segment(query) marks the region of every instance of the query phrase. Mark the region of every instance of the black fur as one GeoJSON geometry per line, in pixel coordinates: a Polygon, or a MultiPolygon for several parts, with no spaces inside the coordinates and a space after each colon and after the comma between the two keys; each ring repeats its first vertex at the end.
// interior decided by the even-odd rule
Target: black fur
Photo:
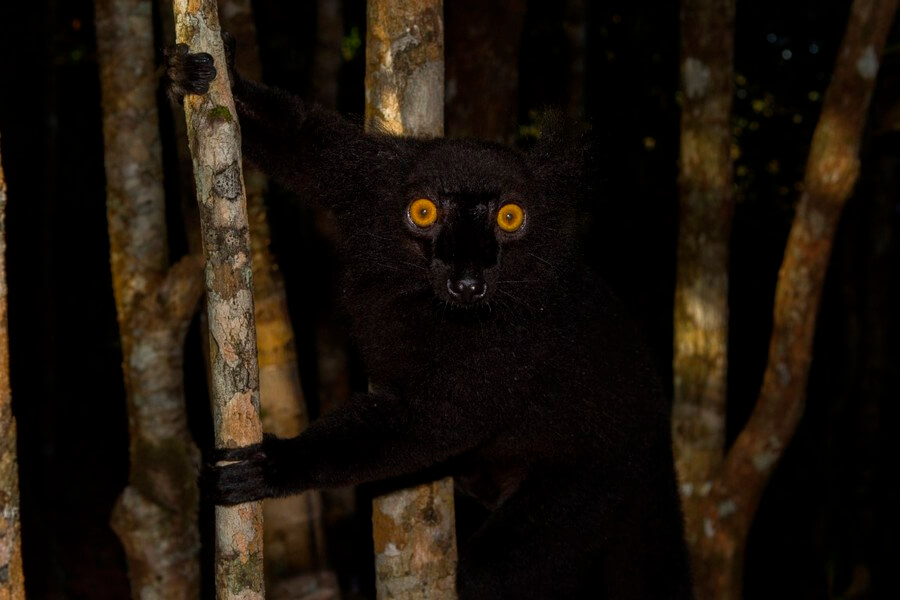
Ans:
{"type": "MultiPolygon", "coordinates": [[[[578,157],[556,135],[546,134],[530,154],[478,141],[400,139],[382,135],[367,135],[337,115],[309,105],[280,91],[243,80],[231,73],[246,156],[288,187],[321,203],[336,214],[346,266],[342,298],[375,391],[358,396],[293,439],[266,438],[261,447],[220,450],[217,459],[239,462],[209,469],[206,482],[219,503],[230,504],[307,490],[387,479],[436,468],[453,474],[459,489],[478,498],[492,513],[470,540],[461,540],[458,586],[461,599],[536,598],[689,598],[690,588],[670,442],[670,410],[645,352],[612,294],[581,265],[574,243],[580,181],[578,157]],[[441,219],[427,231],[415,227],[406,213],[411,200],[425,197],[437,203],[441,219]],[[527,212],[523,227],[513,234],[500,231],[494,219],[500,204],[517,202],[527,212]],[[461,277],[476,278],[488,288],[482,300],[462,304],[447,285],[461,277]]],[[[173,94],[205,90],[213,73],[209,59],[177,50],[168,57],[173,94]]]]}

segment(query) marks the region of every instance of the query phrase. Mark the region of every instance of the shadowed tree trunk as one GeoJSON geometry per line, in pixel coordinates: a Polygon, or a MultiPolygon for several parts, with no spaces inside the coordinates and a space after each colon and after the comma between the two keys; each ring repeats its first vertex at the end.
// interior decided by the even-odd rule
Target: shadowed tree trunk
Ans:
{"type": "Polygon", "coordinates": [[[565,8],[563,26],[566,34],[568,51],[569,77],[567,84],[565,109],[568,116],[576,118],[583,118],[585,107],[585,80],[587,45],[587,31],[588,13],[587,0],[565,0],[565,8]]]}
{"type": "MultiPolygon", "coordinates": [[[[398,135],[433,137],[443,135],[443,8],[441,0],[374,0],[368,3],[366,46],[366,129],[388,131],[398,135]]],[[[456,598],[456,544],[452,478],[448,477],[436,482],[398,491],[376,498],[373,504],[373,529],[375,549],[377,598],[442,600],[456,598]]]]}
{"type": "Polygon", "coordinates": [[[19,511],[18,470],[16,448],[16,428],[11,405],[11,389],[9,375],[9,350],[7,304],[7,288],[5,262],[6,249],[5,232],[6,187],[2,165],[0,161],[0,600],[24,600],[24,578],[22,564],[19,511]]]}
{"type": "Polygon", "coordinates": [[[787,242],[775,292],[774,322],[762,387],[749,421],[727,454],[700,508],[702,532],[695,547],[694,573],[697,598],[740,599],[742,567],[747,536],[765,486],[803,414],[816,318],[834,237],[843,206],[853,190],[858,174],[860,140],[884,45],[897,8],[898,0],[853,0],[850,19],[812,141],[801,194],[787,242]]]}
{"type": "Polygon", "coordinates": [[[473,137],[501,142],[511,142],[516,136],[518,113],[518,61],[527,0],[502,0],[494,2],[479,0],[454,0],[446,5],[447,46],[446,75],[446,127],[448,137],[473,137]]]}
{"type": "MultiPolygon", "coordinates": [[[[300,380],[293,330],[289,314],[283,278],[270,251],[270,231],[265,202],[268,185],[266,177],[255,167],[245,165],[244,169],[253,264],[254,297],[263,430],[281,437],[295,437],[308,426],[309,420],[300,380]]],[[[265,500],[263,504],[264,516],[265,569],[270,588],[278,579],[284,583],[279,588],[287,587],[287,580],[301,574],[320,570],[324,565],[324,536],[321,517],[321,493],[307,490],[304,494],[265,500]]],[[[263,79],[257,37],[250,0],[219,0],[223,28],[234,36],[237,44],[236,69],[241,75],[257,81],[263,79]]],[[[308,577],[296,584],[300,587],[309,587],[308,577]]]]}
{"type": "Polygon", "coordinates": [[[314,100],[324,106],[331,108],[337,108],[339,85],[339,74],[342,58],[341,48],[343,39],[344,28],[343,13],[343,4],[341,0],[317,0],[317,14],[316,43],[313,60],[311,79],[314,100]]]}
{"type": "MultiPolygon", "coordinates": [[[[187,95],[184,100],[185,115],[192,154],[206,265],[206,286],[210,340],[210,374],[216,447],[223,448],[246,446],[262,442],[262,427],[259,417],[259,378],[252,285],[252,256],[241,160],[239,127],[227,75],[221,72],[204,96],[187,95]]],[[[264,596],[262,503],[251,502],[233,506],[216,506],[216,588],[218,599],[261,600],[264,596]]],[[[226,65],[216,1],[174,0],[176,42],[188,44],[191,52],[209,52],[217,65],[226,65]]]]}
{"type": "Polygon", "coordinates": [[[202,292],[201,262],[198,256],[187,256],[170,269],[167,247],[161,153],[156,106],[156,86],[150,0],[97,0],[96,23],[102,97],[110,256],[123,359],[123,368],[128,406],[130,445],[130,481],[113,510],[111,524],[123,544],[128,562],[132,597],[146,599],[199,598],[199,535],[197,527],[198,494],[195,480],[199,457],[188,430],[184,401],[182,364],[184,337],[202,292]]]}
{"type": "Polygon", "coordinates": [[[692,553],[702,533],[699,507],[724,456],[728,325],[728,286],[729,240],[734,209],[730,123],[733,92],[733,59],[735,0],[683,0],[682,7],[681,91],[683,96],[680,159],[680,208],[674,312],[674,361],[673,445],[686,524],[686,537],[692,553]]]}

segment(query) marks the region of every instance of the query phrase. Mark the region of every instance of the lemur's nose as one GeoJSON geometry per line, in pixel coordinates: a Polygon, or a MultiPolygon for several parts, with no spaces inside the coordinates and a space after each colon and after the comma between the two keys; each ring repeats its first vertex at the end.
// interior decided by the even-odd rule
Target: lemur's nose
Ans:
{"type": "Polygon", "coordinates": [[[472,303],[477,301],[484,297],[487,291],[487,285],[481,278],[464,278],[457,280],[448,279],[447,284],[447,288],[451,296],[455,299],[463,303],[472,303]]]}

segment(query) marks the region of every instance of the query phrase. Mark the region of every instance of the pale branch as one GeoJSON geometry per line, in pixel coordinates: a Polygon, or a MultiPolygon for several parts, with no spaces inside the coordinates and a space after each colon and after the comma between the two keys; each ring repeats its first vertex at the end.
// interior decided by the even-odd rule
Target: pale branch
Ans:
{"type": "MultiPolygon", "coordinates": [[[[191,52],[208,52],[221,70],[205,95],[187,95],[183,102],[192,155],[206,264],[206,280],[210,342],[211,390],[216,446],[220,448],[240,447],[262,442],[262,428],[259,418],[259,378],[252,285],[252,258],[241,159],[240,132],[228,77],[216,1],[174,0],[176,42],[188,45],[191,52]]],[[[252,502],[234,506],[216,507],[216,586],[219,599],[261,600],[264,596],[262,502],[252,502]]]]}
{"type": "Polygon", "coordinates": [[[161,285],[157,296],[167,319],[176,330],[185,333],[197,309],[204,292],[203,270],[204,260],[201,254],[190,254],[183,257],[171,267],[161,285]]]}
{"type": "Polygon", "coordinates": [[[674,310],[673,351],[674,398],[673,409],[673,445],[686,526],[686,537],[692,553],[702,532],[699,508],[724,457],[728,324],[728,272],[730,235],[734,204],[730,119],[732,107],[735,0],[683,0],[681,17],[681,82],[682,102],[679,171],[680,206],[674,310]]]}
{"type": "Polygon", "coordinates": [[[97,42],[102,94],[110,258],[122,350],[129,420],[130,458],[129,484],[114,508],[110,523],[125,547],[133,598],[190,599],[199,597],[199,533],[196,520],[198,505],[196,478],[199,457],[188,430],[184,402],[183,375],[183,338],[199,297],[201,277],[196,257],[188,257],[169,269],[165,216],[162,158],[158,127],[151,0],[96,0],[97,42]]]}
{"type": "Polygon", "coordinates": [[[20,505],[16,445],[16,426],[11,403],[7,301],[8,291],[5,266],[6,244],[5,214],[7,199],[7,191],[3,169],[0,160],[0,576],[0,600],[24,600],[24,578],[21,549],[20,505]]]}
{"type": "Polygon", "coordinates": [[[854,188],[858,173],[861,138],[885,42],[897,9],[898,0],[854,0],[847,28],[813,139],[807,164],[803,188],[787,242],[775,292],[774,322],[762,387],[750,419],[727,454],[722,469],[703,505],[704,535],[699,562],[705,572],[696,573],[698,596],[728,600],[739,598],[741,565],[747,536],[765,487],[803,415],[816,319],[834,238],[843,207],[854,188]]]}
{"type": "Polygon", "coordinates": [[[438,137],[444,134],[444,49],[443,0],[372,0],[367,6],[365,100],[365,123],[368,130],[383,131],[399,135],[438,137]]]}
{"type": "MultiPolygon", "coordinates": [[[[443,135],[444,68],[443,27],[443,5],[441,0],[374,0],[368,3],[366,46],[366,129],[385,131],[400,135],[435,137],[443,135]]],[[[456,568],[457,560],[452,478],[448,478],[378,497],[373,501],[373,528],[376,557],[376,590],[379,598],[445,600],[456,598],[456,568]]]]}
{"type": "MultiPolygon", "coordinates": [[[[271,236],[265,200],[268,190],[268,182],[264,174],[256,167],[245,165],[244,173],[253,268],[253,286],[263,430],[281,437],[295,437],[309,425],[308,414],[301,384],[294,332],[289,313],[284,281],[271,248],[271,236]]],[[[321,569],[324,563],[324,532],[321,517],[321,495],[319,491],[310,490],[299,495],[266,499],[263,503],[264,521],[265,569],[268,587],[273,589],[276,582],[321,569]]],[[[223,28],[233,36],[238,48],[235,68],[242,77],[258,81],[262,74],[257,34],[250,0],[219,0],[223,28]]]]}
{"type": "Polygon", "coordinates": [[[95,15],[103,110],[103,123],[107,193],[107,212],[111,249],[110,256],[117,307],[120,323],[128,321],[135,306],[163,276],[169,264],[167,246],[162,164],[156,101],[157,81],[154,54],[151,0],[96,0],[95,15]]]}

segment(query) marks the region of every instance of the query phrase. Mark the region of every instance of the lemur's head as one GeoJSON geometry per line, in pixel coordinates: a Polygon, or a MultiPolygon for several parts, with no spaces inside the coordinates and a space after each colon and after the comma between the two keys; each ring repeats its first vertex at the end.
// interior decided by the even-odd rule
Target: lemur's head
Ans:
{"type": "Polygon", "coordinates": [[[468,141],[437,140],[423,146],[423,153],[414,157],[407,181],[396,202],[396,225],[403,229],[406,260],[422,267],[436,297],[452,305],[470,308],[499,304],[529,303],[533,293],[568,269],[573,258],[574,228],[579,181],[570,160],[559,161],[551,144],[539,144],[532,153],[525,154],[497,144],[468,141]]]}
{"type": "Polygon", "coordinates": [[[401,303],[403,311],[435,308],[450,318],[504,314],[504,310],[540,310],[549,294],[565,293],[559,283],[578,261],[575,244],[583,186],[583,149],[569,137],[552,133],[560,129],[550,128],[527,153],[494,143],[451,139],[414,140],[377,136],[365,138],[353,155],[358,163],[349,172],[361,174],[362,180],[347,178],[346,201],[336,213],[349,258],[345,291],[359,303],[401,303]]]}

